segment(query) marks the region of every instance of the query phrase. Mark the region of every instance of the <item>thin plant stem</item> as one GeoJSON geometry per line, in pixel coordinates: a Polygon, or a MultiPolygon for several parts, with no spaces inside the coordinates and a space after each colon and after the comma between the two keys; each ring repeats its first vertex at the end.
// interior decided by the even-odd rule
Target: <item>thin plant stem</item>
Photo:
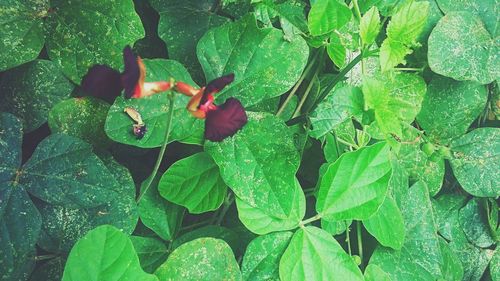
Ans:
{"type": "Polygon", "coordinates": [[[174,106],[175,94],[170,92],[167,96],[169,100],[169,108],[168,106],[169,114],[167,119],[166,130],[164,140],[156,162],[152,172],[150,176],[148,177],[147,182],[143,189],[140,193],[137,199],[137,203],[139,203],[151,185],[158,172],[159,168],[164,156],[169,139],[174,110],[174,106]]]}
{"type": "Polygon", "coordinates": [[[363,267],[363,246],[361,228],[361,223],[360,221],[356,221],[357,235],[357,239],[359,256],[361,261],[361,267],[363,267]]]}
{"type": "Polygon", "coordinates": [[[357,0],[353,0],[354,10],[355,10],[355,14],[357,17],[360,22],[361,20],[361,15],[359,7],[358,2],[357,0]]]}
{"type": "Polygon", "coordinates": [[[352,256],[352,252],[350,240],[350,230],[348,225],[346,228],[346,240],[348,247],[348,252],[350,256],[352,256]]]}
{"type": "Polygon", "coordinates": [[[318,67],[309,84],[306,89],[293,114],[292,117],[293,118],[298,116],[302,107],[306,100],[311,90],[314,83],[314,78],[318,73],[320,68],[318,67]]]}
{"type": "Polygon", "coordinates": [[[223,208],[219,214],[216,223],[216,225],[220,225],[221,224],[223,219],[230,207],[233,203],[235,201],[235,197],[232,192],[229,192],[224,203],[223,208]]]}
{"type": "Polygon", "coordinates": [[[316,214],[316,215],[308,219],[304,220],[299,223],[299,227],[305,227],[303,226],[310,223],[321,219],[321,215],[320,214],[316,214]]]}
{"type": "Polygon", "coordinates": [[[285,100],[278,110],[276,114],[276,116],[280,116],[300,86],[302,82],[308,74],[312,68],[320,52],[319,50],[318,50],[313,57],[306,68],[297,82],[290,92],[285,100]]]}

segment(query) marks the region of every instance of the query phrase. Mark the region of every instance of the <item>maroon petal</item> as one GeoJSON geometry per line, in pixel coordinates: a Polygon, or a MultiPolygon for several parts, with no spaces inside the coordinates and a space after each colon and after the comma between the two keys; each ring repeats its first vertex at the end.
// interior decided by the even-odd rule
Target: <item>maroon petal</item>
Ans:
{"type": "Polygon", "coordinates": [[[126,46],[123,51],[124,65],[124,71],[122,74],[122,79],[123,87],[125,90],[125,95],[128,99],[133,95],[135,88],[139,80],[140,76],[140,67],[138,62],[137,57],[133,52],[130,46],[126,46]]]}
{"type": "Polygon", "coordinates": [[[220,91],[226,86],[234,81],[234,74],[232,73],[227,75],[226,75],[215,79],[209,82],[205,88],[202,99],[201,98],[200,104],[204,104],[207,100],[208,95],[210,94],[214,94],[220,91]]]}
{"type": "Polygon", "coordinates": [[[113,103],[116,97],[120,95],[122,88],[120,73],[112,68],[106,65],[94,65],[89,69],[87,73],[83,78],[81,84],[83,91],[92,96],[99,98],[108,102],[113,103]]]}
{"type": "Polygon", "coordinates": [[[240,101],[234,98],[228,98],[224,104],[217,106],[219,107],[215,110],[208,111],[206,115],[205,126],[205,138],[211,141],[219,142],[228,137],[233,135],[247,123],[247,116],[244,108],[241,104],[240,101]]]}

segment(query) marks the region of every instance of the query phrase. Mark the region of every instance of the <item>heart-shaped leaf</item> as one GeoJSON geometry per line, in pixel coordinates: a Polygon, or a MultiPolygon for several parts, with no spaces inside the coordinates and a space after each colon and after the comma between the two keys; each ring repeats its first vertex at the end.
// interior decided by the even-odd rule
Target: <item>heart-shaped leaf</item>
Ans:
{"type": "Polygon", "coordinates": [[[392,248],[399,251],[403,245],[405,238],[405,228],[402,214],[395,201],[391,197],[387,196],[383,203],[375,214],[362,222],[368,232],[374,236],[383,246],[392,248]]]}

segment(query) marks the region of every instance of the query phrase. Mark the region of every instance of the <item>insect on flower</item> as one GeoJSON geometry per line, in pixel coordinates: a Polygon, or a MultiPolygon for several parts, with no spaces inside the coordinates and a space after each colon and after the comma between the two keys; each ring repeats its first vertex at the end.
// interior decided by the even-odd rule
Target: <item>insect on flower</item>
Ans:
{"type": "Polygon", "coordinates": [[[220,91],[234,80],[234,74],[230,74],[215,79],[209,82],[206,87],[196,89],[185,83],[181,82],[176,82],[176,90],[179,92],[191,97],[190,101],[188,102],[187,109],[194,117],[201,119],[205,119],[205,138],[211,141],[221,141],[228,137],[233,135],[247,123],[247,116],[244,108],[238,99],[234,98],[227,99],[222,105],[214,105],[214,95],[220,91]]]}
{"type": "Polygon", "coordinates": [[[143,122],[141,114],[138,111],[131,107],[125,107],[124,111],[130,118],[136,122],[136,124],[133,124],[133,132],[137,139],[142,139],[147,131],[147,128],[144,122],[143,122]]]}
{"type": "Polygon", "coordinates": [[[142,98],[157,93],[169,90],[174,84],[173,80],[167,81],[145,82],[146,69],[142,59],[134,54],[130,46],[126,46],[123,51],[124,69],[122,73],[107,65],[95,65],[90,68],[82,80],[81,86],[86,93],[112,103],[116,97],[120,95],[123,89],[125,93],[125,98],[142,98]]]}

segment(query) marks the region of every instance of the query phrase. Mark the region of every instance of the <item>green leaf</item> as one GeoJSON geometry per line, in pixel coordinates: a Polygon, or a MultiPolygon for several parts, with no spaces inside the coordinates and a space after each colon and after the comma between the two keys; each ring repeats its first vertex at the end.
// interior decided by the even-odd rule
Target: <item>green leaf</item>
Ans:
{"type": "Polygon", "coordinates": [[[249,281],[274,280],[279,281],[279,263],[282,256],[288,245],[293,234],[292,232],[276,232],[255,238],[247,247],[243,258],[241,271],[242,271],[243,280],[249,281]]]}
{"type": "Polygon", "coordinates": [[[173,203],[186,207],[190,213],[197,214],[206,212],[218,209],[222,204],[227,193],[227,187],[221,177],[219,172],[219,168],[207,153],[201,152],[175,162],[163,175],[158,185],[158,190],[161,196],[173,203]]]}
{"type": "Polygon", "coordinates": [[[175,249],[182,245],[186,243],[194,240],[200,238],[208,237],[215,238],[225,241],[232,249],[237,255],[240,252],[242,244],[241,238],[237,232],[232,229],[226,227],[214,225],[208,225],[203,227],[197,228],[188,232],[177,238],[172,242],[171,249],[175,249]]]}
{"type": "Polygon", "coordinates": [[[346,55],[346,49],[342,44],[340,37],[337,34],[333,33],[330,36],[329,42],[326,48],[327,50],[328,55],[334,64],[340,69],[345,65],[346,55]]]}
{"type": "Polygon", "coordinates": [[[340,280],[364,280],[363,275],[351,257],[346,253],[335,239],[325,231],[313,226],[308,226],[297,230],[293,236],[289,244],[280,261],[279,271],[280,279],[284,281],[293,280],[306,280],[310,281],[319,280],[329,280],[333,281],[340,280]]]}
{"type": "Polygon", "coordinates": [[[500,280],[500,251],[498,250],[496,250],[490,262],[490,274],[492,278],[492,280],[496,281],[500,280]]]}
{"type": "Polygon", "coordinates": [[[405,63],[404,57],[412,52],[411,48],[417,46],[417,40],[422,31],[425,26],[429,12],[429,2],[425,1],[415,2],[417,1],[406,1],[391,18],[386,30],[387,36],[382,45],[380,51],[380,56],[381,68],[383,72],[391,69],[401,63],[405,63]]]}
{"type": "Polygon", "coordinates": [[[420,110],[422,102],[426,92],[426,85],[422,77],[415,74],[403,73],[387,73],[384,75],[378,75],[374,77],[365,77],[363,80],[363,93],[367,107],[375,110],[375,119],[381,131],[386,135],[392,133],[400,137],[402,133],[401,122],[410,124],[414,120],[420,110]]]}
{"type": "Polygon", "coordinates": [[[343,1],[341,2],[337,0],[317,0],[312,4],[311,9],[308,16],[308,24],[311,35],[317,36],[328,33],[334,30],[342,27],[348,23],[352,16],[352,14],[349,8],[343,1]]]}
{"type": "Polygon", "coordinates": [[[62,281],[84,280],[93,281],[117,281],[134,280],[153,281],[158,280],[154,275],[148,274],[141,269],[138,258],[133,245],[128,236],[111,226],[105,225],[96,228],[88,233],[75,244],[68,257],[63,276],[62,281]]]}
{"type": "Polygon", "coordinates": [[[358,220],[367,219],[375,213],[383,202],[385,197],[391,173],[391,165],[389,159],[389,147],[383,142],[356,151],[343,154],[341,157],[329,166],[327,171],[322,178],[317,197],[316,208],[317,212],[327,219],[337,220],[358,219],[358,220]]]}
{"type": "Polygon", "coordinates": [[[54,253],[61,253],[65,254],[70,251],[74,244],[88,232],[100,225],[112,225],[127,234],[132,233],[136,226],[138,219],[138,213],[135,201],[135,186],[129,171],[111,158],[105,160],[106,166],[119,184],[116,192],[118,196],[110,201],[95,207],[89,208],[75,208],[62,205],[53,205],[42,203],[36,204],[40,211],[43,223],[40,236],[37,245],[46,251],[54,253]]]}
{"type": "Polygon", "coordinates": [[[0,111],[10,112],[23,120],[23,127],[27,133],[36,129],[46,122],[50,109],[59,102],[69,97],[73,87],[71,83],[64,77],[62,73],[53,62],[45,60],[37,60],[30,63],[20,66],[5,73],[2,77],[0,83],[0,96],[2,100],[0,104],[0,111]]]}
{"type": "Polygon", "coordinates": [[[115,179],[113,175],[96,155],[92,153],[92,146],[76,138],[66,135],[59,135],[55,134],[48,137],[41,142],[31,157],[24,166],[19,180],[28,190],[31,194],[40,199],[51,204],[59,204],[73,208],[78,207],[87,208],[96,207],[116,199],[120,188],[119,184],[115,179]]]}
{"type": "MultiPolygon", "coordinates": [[[[21,164],[21,159],[22,133],[22,125],[20,120],[12,114],[0,112],[0,155],[3,155],[0,159],[0,186],[9,181],[13,180],[17,170],[21,164]]],[[[1,207],[1,200],[0,205],[1,207]]]]}
{"type": "Polygon", "coordinates": [[[365,281],[391,281],[391,280],[390,276],[379,267],[377,265],[373,264],[369,264],[366,268],[364,273],[365,281]]]}
{"type": "Polygon", "coordinates": [[[399,251],[402,247],[405,239],[405,227],[402,214],[395,201],[391,197],[387,196],[383,203],[375,214],[367,219],[363,220],[363,224],[368,232],[374,236],[383,246],[392,248],[399,251]]]}
{"type": "Polygon", "coordinates": [[[444,239],[440,238],[439,240],[440,248],[442,255],[443,259],[443,263],[441,268],[442,272],[442,276],[447,280],[463,280],[464,271],[461,263],[457,256],[452,252],[448,244],[444,239]]]}
{"type": "Polygon", "coordinates": [[[56,257],[44,263],[38,265],[31,275],[30,281],[60,281],[62,278],[64,267],[66,260],[60,257],[56,257]]]}
{"type": "Polygon", "coordinates": [[[359,29],[360,36],[364,45],[370,45],[374,42],[380,31],[381,25],[379,12],[376,6],[373,6],[362,16],[360,24],[359,29]]]}
{"type": "Polygon", "coordinates": [[[498,60],[498,48],[479,17],[469,12],[464,11],[462,12],[450,12],[441,19],[433,30],[428,40],[428,60],[430,68],[436,73],[461,81],[474,81],[483,84],[488,84],[499,77],[498,69],[500,64],[498,60]]]}
{"type": "MultiPolygon", "coordinates": [[[[117,98],[109,110],[105,126],[105,130],[107,134],[112,140],[125,144],[132,145],[143,148],[150,148],[162,146],[165,137],[166,125],[166,120],[169,113],[169,102],[168,93],[160,93],[148,97],[137,99],[125,99],[121,97],[117,98]],[[137,139],[132,130],[132,126],[134,122],[124,111],[124,107],[131,107],[135,109],[140,113],[148,131],[142,139],[137,139]]],[[[174,103],[174,113],[169,141],[182,140],[194,134],[199,130],[202,130],[203,123],[197,120],[186,110],[186,106],[190,98],[183,95],[177,94],[174,103]]],[[[146,81],[155,81],[166,80],[173,78],[177,81],[182,81],[191,85],[196,86],[186,69],[178,62],[170,60],[158,59],[151,60],[143,60],[147,70],[146,77],[146,81]]]]}
{"type": "Polygon", "coordinates": [[[248,123],[236,135],[221,142],[205,142],[205,151],[211,156],[220,169],[220,174],[228,186],[233,190],[237,197],[252,207],[258,208],[270,215],[285,219],[292,211],[294,203],[293,198],[296,198],[295,185],[295,174],[299,166],[299,156],[293,141],[292,132],[279,118],[269,114],[248,112],[248,123]]]}
{"type": "Polygon", "coordinates": [[[216,0],[205,0],[165,1],[155,0],[151,2],[152,7],[159,13],[160,17],[158,28],[158,36],[167,44],[169,58],[179,61],[188,68],[194,77],[202,79],[202,74],[201,67],[196,56],[196,44],[205,33],[210,29],[224,24],[230,20],[225,17],[217,15],[211,8],[216,4],[216,0]]]}
{"type": "Polygon", "coordinates": [[[290,230],[296,228],[304,216],[306,208],[306,202],[304,194],[297,179],[295,182],[295,188],[291,189],[294,191],[294,196],[288,199],[291,204],[291,208],[290,212],[286,217],[273,215],[269,210],[264,207],[256,207],[251,205],[248,202],[237,197],[236,202],[239,218],[246,228],[255,233],[261,235],[276,231],[281,231],[290,230]]]}
{"type": "Polygon", "coordinates": [[[435,280],[442,276],[441,267],[443,260],[439,246],[439,242],[435,227],[429,195],[427,188],[423,182],[416,182],[409,190],[402,202],[401,209],[405,225],[406,234],[405,241],[401,250],[394,250],[378,246],[370,259],[370,264],[375,264],[390,275],[392,280],[435,280]]]}
{"type": "Polygon", "coordinates": [[[70,2],[63,0],[52,0],[49,5],[54,11],[47,14],[44,22],[47,52],[51,60],[57,63],[66,76],[79,85],[80,80],[87,72],[88,68],[94,64],[108,64],[117,69],[123,65],[122,51],[125,46],[131,44],[145,35],[140,19],[134,9],[133,1],[129,0],[117,1],[103,1],[95,0],[70,2]]]}
{"type": "Polygon", "coordinates": [[[487,248],[496,242],[495,241],[490,232],[490,228],[487,220],[487,216],[485,207],[478,198],[472,198],[459,212],[459,221],[462,228],[468,241],[478,247],[487,248]]]}
{"type": "Polygon", "coordinates": [[[500,167],[500,129],[496,128],[478,128],[456,139],[451,142],[451,148],[453,156],[450,162],[455,176],[462,187],[469,193],[475,196],[484,197],[496,197],[500,196],[500,190],[497,183],[500,182],[500,173],[498,173],[498,167],[500,167]]]}
{"type": "Polygon", "coordinates": [[[349,228],[352,223],[352,220],[344,221],[346,220],[336,221],[331,221],[323,219],[321,219],[321,228],[326,231],[332,235],[339,235],[343,233],[349,228]]]}
{"type": "Polygon", "coordinates": [[[50,111],[48,117],[48,124],[52,133],[62,133],[79,138],[97,147],[105,148],[112,144],[104,130],[104,126],[106,118],[110,105],[99,99],[91,97],[84,97],[82,98],[74,98],[62,101],[53,107],[50,111]]]}
{"type": "Polygon", "coordinates": [[[449,139],[460,136],[465,133],[471,124],[479,115],[484,110],[488,97],[488,93],[486,87],[474,82],[464,81],[462,82],[440,76],[434,76],[430,83],[422,104],[422,108],[417,118],[419,125],[425,130],[426,134],[440,142],[446,144],[449,139]]]}
{"type": "Polygon", "coordinates": [[[179,247],[170,254],[166,262],[158,268],[155,274],[161,280],[184,280],[188,281],[191,280],[195,281],[202,280],[241,280],[241,274],[238,265],[230,248],[223,240],[211,238],[200,238],[184,244],[179,247]]]}
{"type": "Polygon", "coordinates": [[[35,59],[43,48],[44,42],[44,37],[42,25],[43,19],[47,14],[49,9],[49,0],[40,1],[26,0],[20,1],[2,1],[0,4],[0,25],[2,28],[0,31],[0,49],[2,52],[0,55],[0,72],[12,67],[17,66],[35,59]]]}
{"type": "Polygon", "coordinates": [[[183,207],[170,202],[161,197],[158,191],[158,180],[156,177],[155,179],[149,188],[144,194],[138,205],[139,215],[142,223],[164,240],[172,240],[180,228],[185,211],[183,207]]]}
{"type": "Polygon", "coordinates": [[[0,257],[0,280],[27,280],[35,265],[35,256],[36,250],[35,245],[38,239],[42,222],[40,214],[32,202],[30,198],[22,186],[15,183],[2,183],[0,186],[0,193],[2,196],[0,200],[0,257]]]}
{"type": "Polygon", "coordinates": [[[169,251],[166,245],[161,241],[155,238],[136,236],[131,236],[130,238],[136,251],[139,258],[140,264],[144,271],[149,273],[153,273],[167,258],[169,251]]]}
{"type": "Polygon", "coordinates": [[[450,223],[450,217],[457,216],[458,218],[458,211],[465,205],[467,201],[467,197],[463,194],[448,194],[446,193],[432,199],[438,230],[441,236],[449,241],[452,240],[453,234],[452,235],[454,225],[450,223]]]}
{"type": "Polygon", "coordinates": [[[197,55],[203,68],[207,82],[228,73],[235,73],[235,81],[226,87],[217,96],[218,101],[223,101],[229,97],[237,97],[246,108],[263,100],[278,96],[290,89],[296,82],[301,74],[307,62],[309,50],[306,42],[299,36],[294,36],[289,42],[284,40],[282,32],[274,28],[258,28],[254,15],[249,15],[236,22],[227,24],[210,30],[199,40],[197,47],[197,55]]]}
{"type": "Polygon", "coordinates": [[[266,23],[267,27],[272,25],[271,19],[275,17],[279,17],[279,22],[284,34],[284,39],[288,41],[292,39],[295,34],[304,34],[308,33],[308,27],[304,12],[305,5],[301,2],[295,1],[286,1],[282,3],[275,3],[275,1],[269,0],[264,0],[255,7],[256,18],[261,21],[266,23]]]}
{"type": "Polygon", "coordinates": [[[335,87],[318,106],[311,114],[310,118],[312,129],[309,133],[310,137],[319,138],[323,136],[340,125],[343,122],[355,116],[360,121],[363,110],[363,94],[359,88],[346,85],[345,86],[335,87]]]}

